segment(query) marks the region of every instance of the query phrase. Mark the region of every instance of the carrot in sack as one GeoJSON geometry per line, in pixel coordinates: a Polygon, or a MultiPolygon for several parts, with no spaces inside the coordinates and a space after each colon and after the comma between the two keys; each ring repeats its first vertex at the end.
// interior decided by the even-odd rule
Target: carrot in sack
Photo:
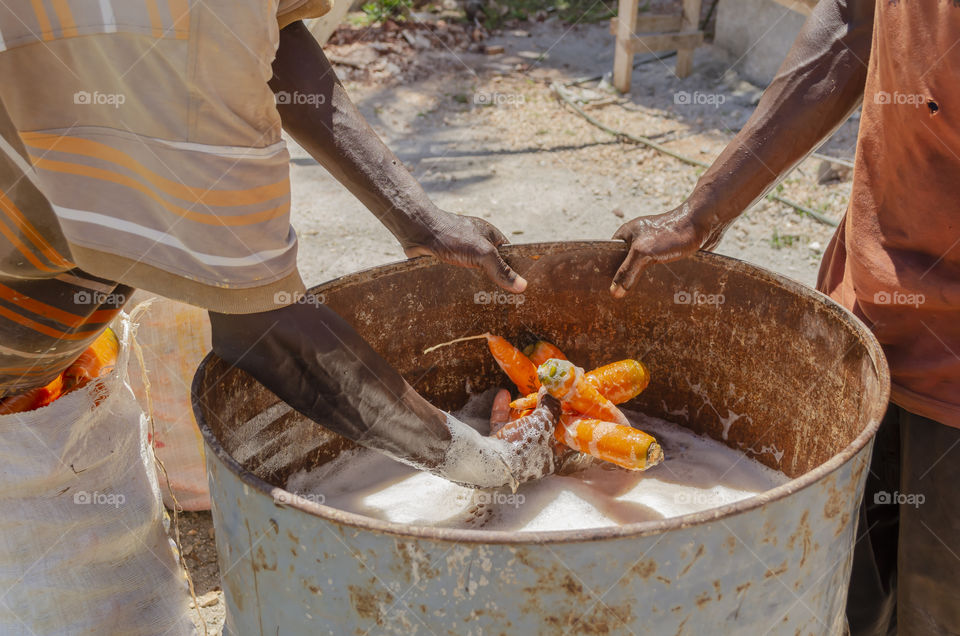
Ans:
{"type": "Polygon", "coordinates": [[[503,337],[487,333],[478,335],[460,338],[428,348],[423,353],[428,353],[438,348],[455,343],[483,338],[487,340],[489,350],[497,363],[523,394],[534,393],[539,389],[540,385],[537,375],[537,367],[519,350],[503,337]]]}
{"type": "Polygon", "coordinates": [[[568,361],[552,359],[539,366],[538,376],[542,385],[549,393],[574,410],[590,417],[629,426],[628,420],[612,402],[603,396],[591,382],[586,379],[583,370],[568,361]]]}
{"type": "Polygon", "coordinates": [[[46,386],[35,388],[22,394],[9,397],[0,401],[0,415],[34,410],[50,404],[63,395],[82,387],[115,365],[119,348],[119,343],[113,331],[107,328],[70,366],[46,386]]]}
{"type": "Polygon", "coordinates": [[[61,396],[63,385],[63,377],[61,373],[47,385],[29,390],[24,393],[6,398],[0,401],[0,415],[30,411],[48,405],[61,396]]]}
{"type": "Polygon", "coordinates": [[[83,387],[91,380],[96,378],[112,369],[116,362],[119,351],[119,343],[115,333],[108,327],[63,373],[64,394],[83,387]]]}
{"type": "Polygon", "coordinates": [[[523,350],[523,353],[538,367],[546,361],[552,358],[564,360],[568,359],[560,349],[551,343],[540,340],[530,345],[523,350]]]}
{"type": "Polygon", "coordinates": [[[580,415],[563,414],[555,430],[555,436],[558,441],[573,449],[630,470],[645,470],[662,462],[664,457],[662,449],[655,438],[637,429],[580,415]]]}

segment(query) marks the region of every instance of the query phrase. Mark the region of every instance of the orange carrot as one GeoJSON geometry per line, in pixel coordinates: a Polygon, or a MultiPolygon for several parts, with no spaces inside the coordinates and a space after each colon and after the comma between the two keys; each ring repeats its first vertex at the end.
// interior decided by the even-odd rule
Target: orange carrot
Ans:
{"type": "Polygon", "coordinates": [[[560,349],[551,343],[541,340],[530,345],[523,350],[523,353],[538,367],[547,360],[553,358],[563,360],[568,359],[560,349]]]}
{"type": "Polygon", "coordinates": [[[113,331],[107,328],[70,366],[46,386],[32,389],[22,394],[13,396],[0,400],[0,415],[13,413],[30,411],[50,404],[63,395],[84,386],[91,380],[98,377],[115,365],[119,348],[119,343],[113,331]]]}
{"type": "Polygon", "coordinates": [[[572,449],[589,454],[597,458],[631,470],[645,470],[662,462],[664,458],[662,448],[653,437],[637,429],[630,427],[577,415],[563,414],[555,431],[556,439],[572,449]]]}
{"type": "MultiPolygon", "coordinates": [[[[645,389],[649,382],[649,373],[644,364],[635,360],[628,359],[599,367],[585,374],[585,378],[596,388],[601,395],[615,404],[620,404],[634,398],[645,389]]],[[[537,393],[532,393],[511,402],[510,407],[516,409],[533,408],[536,404],[537,393]]]]}
{"type": "Polygon", "coordinates": [[[537,368],[523,353],[502,337],[488,333],[460,338],[424,349],[424,353],[428,353],[442,347],[455,343],[483,338],[487,340],[489,350],[497,363],[523,394],[535,392],[541,387],[537,375],[537,368]]]}
{"type": "Polygon", "coordinates": [[[489,334],[485,334],[491,353],[501,368],[510,378],[522,393],[536,392],[541,386],[537,375],[537,368],[527,357],[504,338],[489,334]]]}
{"type": "Polygon", "coordinates": [[[599,393],[615,404],[620,404],[630,400],[638,395],[648,386],[650,378],[648,370],[643,363],[636,360],[626,359],[599,367],[585,374],[586,379],[596,387],[599,393]]]}
{"type": "Polygon", "coordinates": [[[113,331],[108,327],[63,373],[64,394],[83,387],[91,380],[96,378],[108,371],[115,365],[119,349],[119,343],[113,331]]]}
{"type": "Polygon", "coordinates": [[[511,408],[509,417],[510,421],[515,421],[519,419],[528,415],[533,412],[534,408],[520,409],[515,409],[511,408]]]}
{"type": "Polygon", "coordinates": [[[63,377],[61,373],[55,379],[45,386],[32,389],[24,393],[6,398],[0,401],[0,415],[30,411],[48,405],[57,399],[62,393],[63,377]]]}
{"type": "Polygon", "coordinates": [[[537,393],[531,393],[509,403],[510,409],[521,410],[535,407],[537,400],[537,393]]]}
{"type": "Polygon", "coordinates": [[[552,395],[578,412],[590,417],[629,426],[629,422],[623,414],[611,401],[604,397],[590,381],[586,380],[582,369],[567,361],[552,359],[539,366],[538,373],[541,384],[552,395]]]}
{"type": "Polygon", "coordinates": [[[505,389],[501,389],[495,396],[491,410],[490,421],[490,433],[494,434],[510,421],[510,409],[509,405],[510,397],[510,392],[505,389]]]}

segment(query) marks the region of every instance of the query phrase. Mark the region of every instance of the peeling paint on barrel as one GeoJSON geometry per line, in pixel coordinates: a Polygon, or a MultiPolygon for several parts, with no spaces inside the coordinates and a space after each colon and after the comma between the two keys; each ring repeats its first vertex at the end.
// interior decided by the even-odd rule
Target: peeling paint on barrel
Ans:
{"type": "MultiPolygon", "coordinates": [[[[824,462],[785,486],[749,500],[704,513],[626,527],[524,535],[403,526],[370,520],[309,502],[278,502],[270,493],[284,478],[253,465],[240,466],[223,446],[232,426],[277,403],[247,376],[208,357],[195,380],[195,395],[206,395],[204,404],[194,406],[205,438],[218,552],[227,611],[226,634],[368,634],[484,636],[491,634],[702,634],[707,633],[840,634],[859,501],[872,445],[869,434],[831,433],[831,421],[817,422],[822,436],[792,437],[776,426],[762,443],[784,450],[786,471],[817,451],[824,462]]],[[[877,343],[861,328],[846,322],[847,338],[860,338],[866,362],[850,359],[851,375],[831,386],[846,393],[822,396],[831,408],[858,403],[862,416],[879,417],[887,400],[886,371],[877,343]],[[872,355],[873,376],[864,371],[872,355]]],[[[730,380],[706,375],[696,393],[685,397],[679,381],[667,399],[650,398],[645,407],[654,414],[691,413],[708,401],[725,417],[757,407],[730,380]]],[[[752,278],[772,284],[770,276],[714,256],[698,256],[694,265],[677,264],[675,272],[702,285],[719,262],[728,305],[741,301],[755,313],[767,311],[743,290],[752,278]]],[[[802,310],[801,327],[816,335],[816,346],[850,348],[850,343],[816,321],[847,320],[833,309],[809,308],[802,303],[825,303],[780,282],[802,301],[782,309],[784,321],[802,310]]],[[[606,250],[601,279],[611,274],[620,258],[620,247],[599,247],[584,244],[568,267],[580,268],[577,285],[599,287],[590,259],[606,250]]],[[[313,457],[344,446],[312,424],[278,410],[288,434],[303,444],[316,440],[313,457]]],[[[701,314],[697,329],[717,329],[704,346],[728,337],[728,346],[764,347],[773,329],[740,334],[729,325],[713,325],[701,314]]],[[[349,291],[423,265],[415,262],[341,280],[348,299],[379,303],[377,295],[349,291]]],[[[652,296],[642,315],[665,329],[646,336],[670,338],[680,328],[655,314],[676,309],[652,296]]],[[[558,272],[550,247],[520,246],[507,251],[558,272]]],[[[744,436],[763,422],[755,412],[729,427],[729,444],[750,443],[744,436]]],[[[430,389],[455,401],[463,390],[442,375],[430,376],[430,389]]],[[[482,358],[457,357],[479,367],[471,379],[478,383],[498,372],[482,358]]],[[[797,383],[809,385],[820,362],[812,356],[797,383]]],[[[725,426],[718,416],[698,431],[719,438],[725,426]]],[[[636,336],[619,323],[596,327],[628,339],[636,336]]],[[[783,387],[761,376],[755,389],[782,393],[783,387]]],[[[381,352],[394,364],[402,365],[407,351],[398,350],[381,352]]],[[[462,289],[459,270],[443,271],[452,288],[462,289]]],[[[592,344],[580,334],[571,344],[586,351],[592,344]]],[[[711,359],[705,361],[711,374],[726,372],[711,359]]],[[[875,429],[876,420],[863,420],[857,430],[875,429]]],[[[328,302],[337,303],[337,290],[324,290],[328,302]]],[[[746,363],[730,372],[756,373],[746,363]]],[[[423,372],[414,360],[405,372],[423,372]]],[[[609,302],[598,295],[590,298],[598,305],[609,302]]],[[[376,345],[377,334],[363,333],[376,345]]],[[[705,408],[698,418],[712,418],[705,408]]]]}

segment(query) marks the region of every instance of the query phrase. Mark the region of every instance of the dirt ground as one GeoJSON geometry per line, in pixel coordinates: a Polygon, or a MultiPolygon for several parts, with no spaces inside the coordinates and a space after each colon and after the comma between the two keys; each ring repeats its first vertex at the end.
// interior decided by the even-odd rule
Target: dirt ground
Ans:
{"type": "MultiPolygon", "coordinates": [[[[610,72],[614,45],[606,24],[572,26],[549,18],[543,22],[521,23],[477,42],[465,32],[442,38],[429,28],[416,27],[406,44],[376,47],[377,37],[339,34],[326,49],[364,115],[443,208],[485,217],[515,242],[575,239],[608,239],[623,222],[635,216],[660,213],[681,204],[702,170],[648,148],[622,143],[580,118],[557,100],[549,85],[610,72]]],[[[736,77],[725,54],[707,44],[696,51],[693,75],[682,80],[675,78],[671,59],[644,63],[634,71],[632,92],[620,99],[603,91],[595,80],[570,90],[591,102],[587,112],[612,128],[648,137],[683,155],[709,163],[748,118],[761,91],[736,77]]],[[[308,286],[360,269],[404,258],[395,240],[355,199],[292,141],[293,222],[300,239],[299,264],[308,286]]],[[[779,203],[762,201],[744,214],[728,231],[717,251],[758,264],[807,284],[814,283],[819,259],[834,229],[779,203]]],[[[209,513],[185,513],[180,520],[184,551],[200,601],[200,612],[209,634],[220,634],[224,612],[209,513]]],[[[780,194],[839,222],[851,191],[845,167],[833,165],[839,179],[818,184],[821,159],[809,157],[777,188],[780,194]]],[[[821,149],[822,153],[848,161],[853,159],[857,121],[856,114],[821,149]]]]}

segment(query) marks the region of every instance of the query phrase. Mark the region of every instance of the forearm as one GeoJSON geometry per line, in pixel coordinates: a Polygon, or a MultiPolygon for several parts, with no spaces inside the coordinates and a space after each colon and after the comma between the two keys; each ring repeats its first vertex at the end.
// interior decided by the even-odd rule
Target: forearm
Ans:
{"type": "Polygon", "coordinates": [[[428,403],[340,317],[323,305],[298,303],[277,310],[255,314],[231,315],[210,312],[214,352],[228,362],[246,371],[298,411],[327,428],[363,445],[387,454],[395,459],[460,483],[484,487],[495,487],[514,483],[515,479],[497,451],[497,441],[484,438],[470,428],[428,403]]]}
{"type": "Polygon", "coordinates": [[[289,103],[277,105],[284,129],[327,170],[356,196],[400,241],[404,248],[424,241],[429,221],[418,217],[432,215],[436,208],[420,185],[389,148],[385,146],[351,101],[319,45],[302,22],[296,22],[281,30],[279,48],[273,65],[274,75],[270,83],[275,94],[284,93],[290,96],[289,103]]]}
{"type": "Polygon", "coordinates": [[[764,93],[757,108],[746,124],[699,180],[687,203],[687,211],[706,234],[722,228],[761,197],[826,138],[841,125],[862,99],[872,38],[873,0],[824,0],[817,5],[795,42],[774,80],[764,93]]]}

